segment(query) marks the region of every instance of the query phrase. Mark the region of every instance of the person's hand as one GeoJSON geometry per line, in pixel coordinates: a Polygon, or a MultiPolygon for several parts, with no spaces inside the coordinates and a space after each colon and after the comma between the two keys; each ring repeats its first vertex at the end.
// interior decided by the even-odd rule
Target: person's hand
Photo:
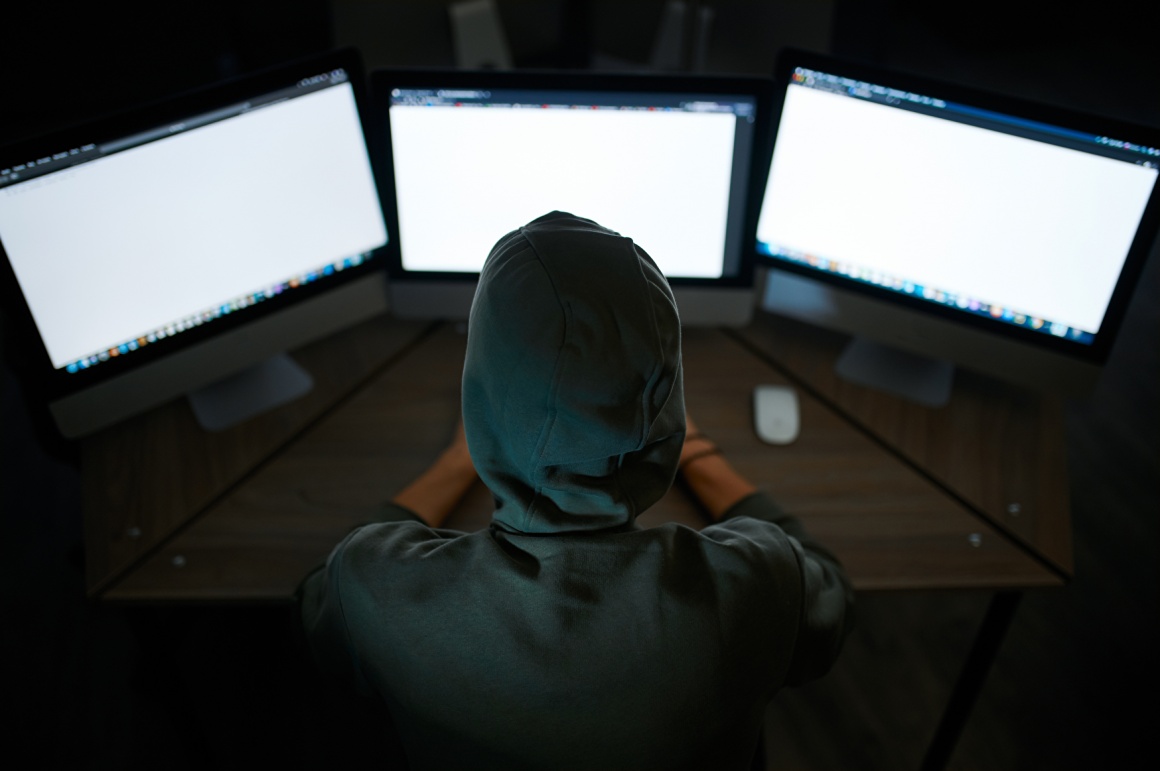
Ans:
{"type": "Polygon", "coordinates": [[[466,461],[469,464],[471,464],[470,454],[466,438],[464,424],[462,416],[458,420],[453,438],[442,453],[450,460],[466,461]]]}
{"type": "Polygon", "coordinates": [[[410,510],[432,527],[439,527],[478,478],[467,445],[462,418],[460,417],[452,440],[435,461],[426,471],[394,497],[393,502],[410,510]]]}
{"type": "Polygon", "coordinates": [[[679,468],[683,468],[687,460],[703,454],[710,454],[716,450],[716,445],[699,431],[691,416],[686,411],[686,432],[679,463],[679,468]]]}
{"type": "Polygon", "coordinates": [[[678,467],[690,491],[701,504],[713,521],[717,521],[736,503],[755,492],[756,488],[731,467],[714,442],[702,434],[693,420],[686,413],[686,435],[678,467]]]}

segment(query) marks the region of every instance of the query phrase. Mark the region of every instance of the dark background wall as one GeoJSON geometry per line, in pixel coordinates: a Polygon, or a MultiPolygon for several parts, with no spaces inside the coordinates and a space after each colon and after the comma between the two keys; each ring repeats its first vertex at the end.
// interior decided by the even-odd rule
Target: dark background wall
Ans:
{"type": "Polygon", "coordinates": [[[330,47],[332,42],[330,5],[320,0],[253,0],[246,2],[176,0],[172,2],[50,3],[16,1],[3,4],[0,14],[0,30],[3,34],[0,97],[4,117],[0,124],[0,143],[145,102],[330,47]]]}
{"type": "MultiPolygon", "coordinates": [[[[446,66],[454,63],[446,0],[251,0],[244,2],[178,0],[162,3],[61,4],[13,1],[0,6],[0,111],[0,143],[266,66],[341,43],[359,45],[371,66],[397,64],[446,66]]],[[[1156,82],[1160,58],[1153,53],[1160,5],[1139,0],[1108,0],[1072,11],[1048,0],[985,0],[933,3],[918,0],[714,0],[700,3],[716,11],[709,45],[708,70],[768,73],[780,45],[793,44],[910,68],[1078,106],[1102,107],[1144,120],[1157,115],[1156,103],[1132,89],[1156,82]],[[990,73],[975,67],[988,61],[999,67],[990,73]]],[[[630,63],[647,61],[664,0],[498,0],[497,4],[517,66],[586,66],[595,54],[630,63]]]]}

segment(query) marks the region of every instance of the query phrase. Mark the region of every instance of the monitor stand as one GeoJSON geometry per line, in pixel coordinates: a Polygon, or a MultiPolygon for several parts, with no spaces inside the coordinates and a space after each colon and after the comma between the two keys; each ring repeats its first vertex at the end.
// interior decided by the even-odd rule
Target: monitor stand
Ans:
{"type": "Polygon", "coordinates": [[[307,394],[313,388],[313,380],[310,374],[285,354],[279,354],[212,384],[188,393],[187,397],[199,424],[207,431],[220,432],[251,418],[307,394]]]}
{"type": "Polygon", "coordinates": [[[851,382],[897,395],[926,407],[942,407],[949,401],[955,366],[947,361],[933,359],[861,338],[854,337],[846,347],[835,364],[835,370],[839,376],[851,382]]]}

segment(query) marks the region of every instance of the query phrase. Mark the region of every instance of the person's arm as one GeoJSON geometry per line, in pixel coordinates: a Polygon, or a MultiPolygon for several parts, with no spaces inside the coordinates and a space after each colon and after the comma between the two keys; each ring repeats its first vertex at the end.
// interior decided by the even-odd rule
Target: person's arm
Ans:
{"type": "Polygon", "coordinates": [[[713,442],[699,433],[694,423],[686,416],[687,433],[679,468],[690,490],[717,524],[704,532],[723,531],[745,535],[746,544],[771,543],[767,529],[772,523],[788,538],[795,554],[802,595],[797,645],[786,678],[787,684],[797,685],[819,677],[827,671],[837,656],[852,623],[854,596],[848,577],[837,558],[809,534],[798,520],[782,511],[768,495],[764,494],[731,466],[713,442]]]}
{"type": "MultiPolygon", "coordinates": [[[[354,683],[360,692],[369,695],[371,691],[360,670],[347,626],[347,620],[343,605],[343,569],[349,548],[366,529],[360,528],[353,532],[334,549],[324,566],[320,566],[305,578],[298,589],[297,596],[305,642],[318,666],[338,679],[354,683]]],[[[461,421],[453,440],[428,469],[393,498],[390,516],[392,521],[404,521],[415,515],[432,528],[439,528],[477,478],[467,447],[461,421]]],[[[410,537],[422,539],[432,537],[428,534],[410,537]]]]}
{"type": "Polygon", "coordinates": [[[679,469],[689,489],[706,510],[714,521],[719,521],[726,512],[742,500],[757,492],[757,488],[734,469],[713,442],[698,432],[690,417],[686,416],[686,438],[682,449],[679,469]]]}
{"type": "Polygon", "coordinates": [[[439,528],[478,478],[469,453],[461,420],[455,438],[428,469],[394,497],[392,502],[413,512],[432,528],[439,528]]]}

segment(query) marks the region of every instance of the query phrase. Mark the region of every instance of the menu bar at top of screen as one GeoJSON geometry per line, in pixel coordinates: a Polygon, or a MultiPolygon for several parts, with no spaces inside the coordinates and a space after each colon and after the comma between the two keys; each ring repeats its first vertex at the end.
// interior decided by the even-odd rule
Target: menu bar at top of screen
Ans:
{"type": "Polygon", "coordinates": [[[1160,166],[1160,148],[1129,142],[1117,138],[1093,134],[934,97],[927,95],[809,69],[798,66],[791,75],[791,82],[796,85],[942,118],[1083,150],[1152,168],[1160,166]]]}
{"type": "Polygon", "coordinates": [[[477,107],[545,109],[595,109],[732,113],[739,117],[752,118],[755,113],[755,102],[751,98],[709,94],[645,93],[598,91],[550,91],[530,89],[456,89],[446,88],[412,89],[396,88],[391,91],[391,106],[477,107]]]}
{"type": "Polygon", "coordinates": [[[200,113],[119,138],[73,146],[40,156],[5,164],[0,170],[0,188],[14,185],[157,140],[205,126],[297,97],[349,82],[349,75],[344,69],[339,68],[301,79],[293,85],[265,93],[221,108],[200,113]]]}

